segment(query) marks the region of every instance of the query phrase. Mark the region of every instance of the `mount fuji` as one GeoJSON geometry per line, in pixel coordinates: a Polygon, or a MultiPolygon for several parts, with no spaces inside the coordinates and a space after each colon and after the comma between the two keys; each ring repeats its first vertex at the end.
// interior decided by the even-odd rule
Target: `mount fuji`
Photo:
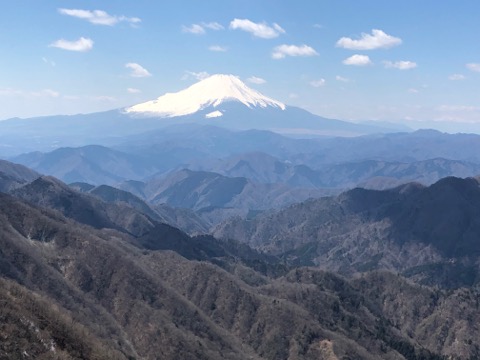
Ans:
{"type": "MultiPolygon", "coordinates": [[[[207,109],[218,109],[223,104],[230,102],[239,102],[249,108],[254,108],[258,107],[263,108],[271,107],[285,110],[286,106],[280,102],[265,96],[258,92],[246,86],[239,78],[232,75],[217,74],[209,77],[193,85],[186,89],[176,93],[168,93],[155,100],[139,104],[126,109],[126,112],[130,114],[140,114],[163,117],[173,117],[189,115],[207,109]]],[[[215,110],[205,115],[208,118],[223,116],[222,110],[215,110]]]]}
{"type": "Polygon", "coordinates": [[[213,125],[233,130],[247,130],[252,129],[273,131],[281,134],[300,135],[353,136],[376,133],[385,133],[399,131],[370,125],[356,124],[344,121],[323,118],[300,108],[288,106],[257,91],[250,88],[236,76],[217,74],[200,81],[177,93],[168,93],[156,99],[125,108],[102,112],[87,114],[50,116],[24,119],[11,119],[0,122],[0,153],[8,156],[28,151],[39,150],[50,150],[65,146],[81,146],[90,144],[111,145],[117,143],[127,136],[140,134],[148,131],[161,129],[167,126],[183,124],[213,125]]]}
{"type": "Polygon", "coordinates": [[[237,77],[233,75],[215,74],[177,93],[168,93],[154,100],[135,105],[124,109],[124,114],[137,118],[155,118],[165,123],[195,123],[215,125],[238,130],[255,129],[272,131],[286,134],[307,135],[352,136],[383,132],[391,132],[383,128],[370,125],[362,125],[338,120],[326,119],[299,108],[285,105],[281,102],[266,96],[255,90],[250,88],[237,77]]]}

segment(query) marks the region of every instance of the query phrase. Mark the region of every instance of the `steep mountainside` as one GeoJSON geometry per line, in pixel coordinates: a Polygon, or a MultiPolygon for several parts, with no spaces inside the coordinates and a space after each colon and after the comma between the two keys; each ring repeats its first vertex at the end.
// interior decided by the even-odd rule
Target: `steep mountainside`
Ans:
{"type": "Polygon", "coordinates": [[[194,211],[187,209],[174,208],[165,204],[157,205],[149,205],[140,198],[129,192],[125,191],[106,185],[99,185],[101,186],[89,188],[86,192],[99,198],[106,202],[120,205],[121,206],[125,204],[157,221],[160,221],[171,225],[191,234],[207,233],[211,225],[202,219],[194,211]]]}
{"type": "Polygon", "coordinates": [[[428,284],[437,282],[447,286],[473,285],[478,283],[477,263],[480,259],[480,244],[476,234],[480,233],[480,187],[475,179],[445,178],[427,188],[412,183],[389,191],[379,191],[355,189],[336,197],[313,200],[292,206],[278,212],[261,215],[252,220],[232,219],[218,226],[214,232],[215,236],[235,239],[275,254],[281,254],[301,264],[315,264],[323,268],[348,273],[383,268],[404,272],[420,281],[428,284]]]}
{"type": "Polygon", "coordinates": [[[0,192],[7,192],[16,188],[39,177],[41,175],[36,172],[22,165],[16,164],[8,161],[0,160],[0,192]]]}
{"type": "Polygon", "coordinates": [[[137,238],[110,229],[100,231],[77,223],[53,211],[39,209],[9,196],[0,193],[1,274],[0,293],[2,300],[0,335],[0,348],[6,358],[14,358],[26,353],[35,358],[48,357],[107,359],[155,359],[161,353],[163,359],[320,359],[441,359],[440,354],[457,356],[461,359],[473,358],[479,354],[474,345],[480,340],[480,333],[474,325],[478,320],[478,296],[467,290],[447,293],[414,285],[395,275],[374,273],[351,282],[335,275],[312,269],[295,269],[275,279],[257,271],[242,261],[244,255],[254,261],[255,268],[261,269],[275,261],[253,251],[209,238],[190,238],[177,230],[153,229],[147,238],[137,238]],[[460,302],[464,310],[453,307],[460,302]]]}
{"type": "Polygon", "coordinates": [[[42,176],[34,181],[12,191],[13,195],[35,205],[45,208],[56,209],[66,216],[79,222],[93,227],[99,229],[106,228],[110,228],[135,235],[140,235],[144,233],[154,226],[154,222],[152,218],[145,214],[136,210],[131,206],[125,203],[121,204],[109,204],[92,195],[81,193],[74,190],[55,178],[42,176]]]}

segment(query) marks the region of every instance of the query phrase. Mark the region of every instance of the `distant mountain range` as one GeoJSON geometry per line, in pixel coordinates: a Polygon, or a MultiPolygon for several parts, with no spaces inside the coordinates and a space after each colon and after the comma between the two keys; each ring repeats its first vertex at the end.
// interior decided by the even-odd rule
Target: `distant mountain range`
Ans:
{"type": "Polygon", "coordinates": [[[294,134],[350,136],[395,131],[392,127],[356,124],[340,120],[326,119],[299,108],[287,106],[248,87],[236,77],[231,75],[214,75],[178,93],[164,95],[155,100],[126,108],[97,113],[64,116],[60,115],[26,119],[11,119],[0,122],[0,155],[11,156],[30,151],[46,151],[61,147],[72,146],[76,147],[93,144],[106,145],[118,144],[124,137],[163,128],[167,126],[192,123],[202,125],[214,125],[238,130],[255,129],[267,129],[282,133],[294,134]]]}
{"type": "MultiPolygon", "coordinates": [[[[131,137],[115,149],[96,145],[92,145],[76,148],[62,148],[46,153],[35,152],[20,155],[11,159],[41,173],[54,176],[68,183],[83,182],[95,185],[107,184],[115,186],[132,180],[144,183],[154,183],[152,178],[161,179],[170,173],[186,169],[216,173],[230,178],[242,177],[259,184],[282,184],[289,187],[326,189],[339,191],[357,186],[378,189],[393,187],[406,182],[415,181],[428,185],[446,176],[468,177],[480,174],[480,136],[461,134],[452,135],[429,131],[423,131],[352,138],[316,139],[292,139],[269,132],[252,130],[240,132],[234,132],[214,127],[186,126],[168,128],[143,135],[131,137]]],[[[145,186],[141,185],[139,196],[149,200],[156,190],[149,186],[149,194],[140,194],[145,186]]]]}

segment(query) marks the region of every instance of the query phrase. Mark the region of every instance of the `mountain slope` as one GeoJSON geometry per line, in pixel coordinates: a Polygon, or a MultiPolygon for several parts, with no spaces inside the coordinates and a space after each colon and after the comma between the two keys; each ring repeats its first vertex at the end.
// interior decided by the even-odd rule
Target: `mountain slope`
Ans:
{"type": "Polygon", "coordinates": [[[212,172],[194,171],[184,169],[170,174],[166,177],[154,178],[147,182],[141,191],[149,202],[157,205],[166,204],[172,207],[194,210],[203,220],[210,224],[215,224],[227,218],[238,215],[245,216],[249,214],[273,208],[277,208],[313,197],[330,194],[329,190],[292,188],[283,184],[258,184],[241,177],[227,177],[212,172]]]}
{"type": "Polygon", "coordinates": [[[110,204],[105,202],[94,196],[78,192],[72,189],[65,184],[55,178],[42,176],[32,182],[12,191],[11,194],[28,202],[44,208],[54,209],[59,211],[66,216],[79,222],[93,227],[98,229],[107,228],[111,228],[138,236],[144,233],[154,226],[154,221],[147,215],[126,204],[110,204]]]}
{"type": "Polygon", "coordinates": [[[31,153],[23,154],[14,158],[15,161],[42,173],[54,176],[68,183],[79,182],[85,182],[98,185],[103,184],[114,184],[126,180],[134,180],[141,179],[158,171],[154,163],[148,161],[142,157],[122,152],[105,147],[96,145],[90,145],[85,147],[73,148],[61,148],[48,153],[31,153]]]}
{"type": "Polygon", "coordinates": [[[355,189],[336,197],[313,200],[291,206],[277,212],[257,216],[254,220],[231,219],[218,226],[214,232],[215,236],[235,239],[275,254],[280,254],[301,264],[315,264],[323,268],[348,274],[374,269],[388,269],[400,272],[404,271],[421,282],[430,284],[436,281],[445,286],[471,286],[478,282],[478,271],[475,264],[480,258],[480,244],[476,235],[480,232],[480,189],[478,182],[472,179],[445,178],[427,188],[414,184],[409,184],[387,191],[378,191],[355,189]]]}
{"type": "Polygon", "coordinates": [[[40,174],[22,165],[3,160],[0,160],[0,192],[7,192],[24,184],[28,182],[32,181],[40,176],[40,174]]]}
{"type": "MultiPolygon", "coordinates": [[[[28,312],[29,303],[21,302],[14,311],[21,311],[33,334],[39,328],[41,338],[60,351],[67,349],[72,358],[95,358],[91,351],[96,350],[99,358],[135,358],[156,359],[160,352],[165,359],[191,358],[204,359],[316,359],[328,356],[369,360],[390,359],[441,359],[440,354],[460,354],[464,358],[475,354],[474,346],[468,344],[468,337],[475,343],[479,337],[478,329],[464,325],[461,331],[450,325],[446,335],[459,340],[457,348],[448,344],[438,345],[442,335],[417,340],[410,335],[411,331],[421,331],[424,319],[436,314],[438,326],[446,326],[447,318],[438,316],[439,312],[453,314],[453,307],[444,305],[457,296],[473,296],[467,290],[449,295],[420,288],[395,276],[389,281],[365,277],[357,284],[331,274],[311,269],[297,269],[278,279],[269,278],[236,262],[229,263],[231,273],[209,262],[191,261],[170,251],[154,250],[153,244],[176,244],[159,233],[139,249],[130,245],[131,237],[111,231],[98,231],[78,224],[52,211],[38,209],[6,195],[0,194],[1,273],[15,283],[22,283],[23,300],[38,297],[37,292],[43,297],[35,302],[40,309],[28,312]],[[377,294],[395,296],[398,301],[405,301],[401,307],[387,308],[379,306],[381,297],[377,294]],[[414,305],[431,303],[433,295],[437,300],[428,312],[421,311],[413,317],[410,312],[414,305]],[[415,303],[397,291],[406,287],[416,294],[415,303]],[[50,319],[61,316],[50,328],[44,326],[43,313],[50,319]],[[399,320],[408,318],[408,323],[400,322],[394,326],[387,321],[385,314],[399,320]],[[88,331],[88,335],[74,339],[77,329],[88,331]],[[64,326],[71,318],[74,324],[64,326]]],[[[15,351],[28,351],[35,357],[52,355],[50,349],[40,348],[41,340],[21,343],[9,350],[8,356],[16,356],[15,351]]],[[[1,333],[10,337],[14,332],[21,341],[29,338],[14,329],[21,327],[22,319],[9,316],[14,328],[3,328],[1,333]]],[[[202,239],[197,239],[199,248],[189,247],[192,257],[200,255],[209,260],[218,254],[205,252],[202,239]]],[[[456,326],[463,324],[468,315],[475,324],[479,313],[469,312],[453,317],[456,326]]],[[[2,311],[15,305],[15,300],[0,293],[4,301],[2,311]]],[[[174,232],[167,236],[175,236],[180,243],[195,240],[174,232]]],[[[11,291],[15,284],[6,284],[1,280],[0,288],[11,291]]],[[[217,241],[208,246],[217,246],[222,244],[217,241]]],[[[465,299],[462,304],[474,306],[465,299]]]]}
{"type": "Polygon", "coordinates": [[[359,186],[373,189],[391,184],[399,184],[414,181],[429,185],[447,176],[467,177],[475,176],[480,173],[480,164],[457,160],[451,160],[440,158],[410,162],[390,162],[378,160],[370,160],[332,164],[325,164],[314,170],[307,165],[295,164],[288,160],[284,161],[262,152],[240,153],[208,164],[194,164],[189,168],[215,172],[230,177],[244,177],[258,183],[283,183],[293,186],[309,188],[333,188],[344,189],[359,186]]]}

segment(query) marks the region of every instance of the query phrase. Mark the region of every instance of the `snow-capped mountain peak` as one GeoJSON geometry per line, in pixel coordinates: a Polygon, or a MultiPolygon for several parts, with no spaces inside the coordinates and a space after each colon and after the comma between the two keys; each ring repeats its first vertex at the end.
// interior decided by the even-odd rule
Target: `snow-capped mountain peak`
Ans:
{"type": "MultiPolygon", "coordinates": [[[[246,107],[273,107],[285,110],[285,104],[265,96],[259,92],[250,88],[237,77],[232,75],[217,74],[200,81],[184,90],[174,93],[168,93],[154,100],[139,104],[125,109],[125,112],[132,114],[139,114],[152,115],[166,117],[174,117],[192,114],[209,107],[215,108],[224,102],[235,101],[243,103],[246,107]]],[[[211,117],[221,116],[218,110],[211,112],[211,117]]]]}

